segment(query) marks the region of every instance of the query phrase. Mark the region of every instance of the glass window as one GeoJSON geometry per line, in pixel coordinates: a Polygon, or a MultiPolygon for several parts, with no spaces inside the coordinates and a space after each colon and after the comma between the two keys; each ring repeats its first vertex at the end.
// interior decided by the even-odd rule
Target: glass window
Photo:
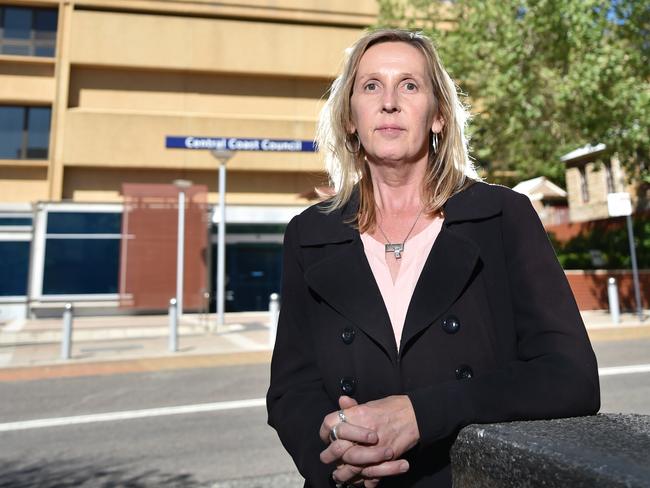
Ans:
{"type": "Polygon", "coordinates": [[[0,241],[0,277],[0,296],[25,296],[27,293],[27,286],[29,266],[30,241],[0,241]]]}
{"type": "Polygon", "coordinates": [[[589,191],[586,172],[586,168],[584,166],[579,168],[580,179],[581,193],[583,203],[587,203],[589,200],[589,191]]]}
{"type": "Polygon", "coordinates": [[[118,292],[118,283],[120,239],[47,239],[46,244],[43,283],[43,294],[110,294],[118,292]]]}
{"type": "MultiPolygon", "coordinates": [[[[286,224],[226,224],[226,233],[231,234],[283,234],[286,228],[286,224]]],[[[218,225],[212,225],[212,231],[215,235],[218,231],[218,225]]]]}
{"type": "Polygon", "coordinates": [[[33,9],[13,7],[6,7],[4,14],[4,37],[10,39],[30,39],[33,20],[33,9]]]}
{"type": "Polygon", "coordinates": [[[0,217],[0,226],[32,226],[32,217],[0,217]]]}
{"type": "Polygon", "coordinates": [[[615,192],[614,183],[613,179],[611,166],[609,164],[605,163],[604,165],[604,169],[606,181],[607,191],[609,193],[611,193],[615,192]]]}
{"type": "Polygon", "coordinates": [[[51,112],[50,108],[40,107],[32,107],[28,109],[27,130],[27,140],[26,159],[47,159],[49,145],[51,112]]]}
{"type": "Polygon", "coordinates": [[[48,212],[47,229],[47,234],[121,234],[121,213],[95,212],[48,212]]]}
{"type": "Polygon", "coordinates": [[[16,107],[0,106],[0,159],[19,159],[21,156],[24,134],[23,128],[24,124],[25,109],[22,107],[16,107]]]}
{"type": "Polygon", "coordinates": [[[117,293],[118,286],[121,221],[121,212],[65,212],[49,211],[47,215],[47,231],[45,249],[45,260],[43,273],[43,295],[57,294],[112,294],[117,293]]]}
{"type": "Polygon", "coordinates": [[[55,52],[58,11],[54,9],[15,7],[0,7],[0,54],[53,57],[55,52]]]}
{"type": "MultiPolygon", "coordinates": [[[[243,244],[227,245],[226,258],[227,290],[228,296],[226,304],[226,311],[254,311],[268,310],[269,294],[279,291],[282,262],[282,246],[278,244],[265,244],[243,244]]],[[[215,264],[213,259],[211,276],[215,276],[215,264]]],[[[216,252],[216,246],[213,246],[213,252],[216,252]]],[[[214,297],[214,281],[212,291],[214,297]]]]}
{"type": "Polygon", "coordinates": [[[35,37],[38,39],[56,39],[57,23],[57,10],[38,9],[34,11],[34,25],[35,37]]]}
{"type": "Polygon", "coordinates": [[[34,33],[35,39],[34,56],[54,57],[55,53],[57,26],[57,19],[58,15],[56,10],[40,9],[36,9],[34,15],[34,33]]]}
{"type": "Polygon", "coordinates": [[[51,115],[51,107],[32,107],[0,106],[0,159],[48,159],[51,115]]]}

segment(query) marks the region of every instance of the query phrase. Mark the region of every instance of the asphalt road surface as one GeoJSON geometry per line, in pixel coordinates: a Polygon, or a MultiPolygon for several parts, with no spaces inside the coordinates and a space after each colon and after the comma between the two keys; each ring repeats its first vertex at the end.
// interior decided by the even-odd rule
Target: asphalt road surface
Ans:
{"type": "MultiPolygon", "coordinates": [[[[0,487],[70,487],[127,486],[132,488],[149,487],[186,487],[231,486],[254,487],[279,486],[302,486],[293,478],[274,478],[273,474],[294,473],[291,460],[282,448],[275,434],[266,424],[266,414],[262,402],[268,382],[268,364],[197,369],[0,383],[0,487]],[[232,484],[222,480],[243,479],[249,480],[232,484]]],[[[650,339],[594,343],[601,370],[602,412],[650,413],[650,339]],[[622,371],[609,368],[630,365],[646,365],[644,372],[622,371]]]]}

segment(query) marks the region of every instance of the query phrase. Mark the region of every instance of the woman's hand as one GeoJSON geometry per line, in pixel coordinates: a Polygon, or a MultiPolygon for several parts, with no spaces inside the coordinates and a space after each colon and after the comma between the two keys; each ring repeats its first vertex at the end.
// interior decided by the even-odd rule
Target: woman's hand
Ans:
{"type": "MultiPolygon", "coordinates": [[[[420,436],[416,418],[410,399],[405,395],[396,395],[345,408],[345,413],[348,423],[366,428],[377,433],[378,439],[376,446],[391,448],[393,452],[393,458],[397,458],[415,446],[419,440],[420,436]]],[[[353,400],[346,397],[340,397],[345,404],[348,400],[353,400]]]]}
{"type": "Polygon", "coordinates": [[[320,430],[320,436],[326,443],[332,429],[336,426],[337,439],[328,446],[321,454],[321,461],[327,464],[340,462],[332,475],[337,482],[345,482],[369,488],[374,488],[382,477],[397,475],[408,471],[409,467],[407,460],[395,459],[416,444],[419,439],[419,434],[410,400],[405,396],[394,396],[360,405],[350,397],[343,396],[339,398],[340,408],[345,409],[346,423],[341,422],[338,413],[334,412],[325,417],[320,430]]]}

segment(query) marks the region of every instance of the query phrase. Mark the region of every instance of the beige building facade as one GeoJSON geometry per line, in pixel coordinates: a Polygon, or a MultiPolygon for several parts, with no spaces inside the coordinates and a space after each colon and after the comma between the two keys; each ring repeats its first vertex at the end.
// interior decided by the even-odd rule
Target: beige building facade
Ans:
{"type": "MultiPolygon", "coordinates": [[[[377,0],[222,0],[0,0],[0,272],[5,278],[0,286],[0,321],[45,310],[58,312],[65,301],[74,301],[78,309],[118,305],[124,233],[122,184],[169,184],[181,178],[206,188],[212,223],[217,224],[218,162],[210,151],[168,147],[168,137],[266,139],[312,143],[318,115],[345,51],[378,16],[377,0]]],[[[269,292],[278,291],[282,232],[289,219],[308,205],[314,188],[327,183],[320,154],[312,151],[237,151],[227,164],[226,199],[228,296],[230,310],[267,308],[269,292]]],[[[210,281],[205,288],[214,293],[215,224],[205,253],[210,281]]]]}
{"type": "MultiPolygon", "coordinates": [[[[209,186],[209,201],[216,201],[217,163],[208,151],[179,151],[165,148],[165,136],[182,135],[313,140],[317,115],[330,81],[338,69],[343,52],[375,18],[377,7],[374,0],[351,2],[336,0],[213,2],[205,0],[88,0],[68,1],[0,1],[0,6],[45,8],[57,11],[56,48],[53,57],[0,54],[0,104],[52,107],[48,159],[0,159],[0,202],[52,201],[120,202],[121,182],[160,183],[182,178],[209,186]]],[[[229,163],[227,202],[237,204],[298,204],[307,202],[297,196],[324,181],[319,154],[240,152],[229,163]]]]}

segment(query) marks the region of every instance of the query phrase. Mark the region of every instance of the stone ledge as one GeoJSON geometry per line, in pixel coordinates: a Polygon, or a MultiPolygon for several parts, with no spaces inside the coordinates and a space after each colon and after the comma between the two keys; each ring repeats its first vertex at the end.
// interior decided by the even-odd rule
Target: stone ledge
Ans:
{"type": "Polygon", "coordinates": [[[515,488],[528,487],[561,488],[650,487],[650,416],[614,414],[601,414],[594,416],[544,421],[517,422],[483,425],[470,425],[460,432],[451,452],[454,488],[515,488]]]}

